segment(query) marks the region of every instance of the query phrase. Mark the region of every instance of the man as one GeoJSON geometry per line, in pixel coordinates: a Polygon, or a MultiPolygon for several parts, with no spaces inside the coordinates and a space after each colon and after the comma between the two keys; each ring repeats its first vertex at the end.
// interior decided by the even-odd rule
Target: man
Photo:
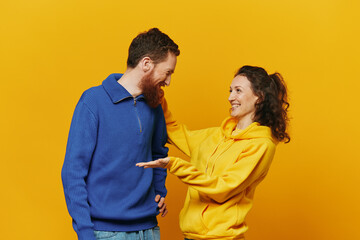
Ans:
{"type": "Polygon", "coordinates": [[[167,140],[166,127],[160,102],[163,92],[161,87],[169,85],[176,65],[177,57],[180,53],[178,46],[168,36],[157,29],[153,28],[146,32],[139,34],[132,42],[130,46],[126,72],[122,74],[112,74],[106,78],[100,86],[91,88],[84,92],[76,107],[71,124],[64,164],[62,170],[62,178],[66,202],[69,212],[73,219],[73,226],[80,240],[90,240],[103,238],[107,236],[118,236],[111,239],[160,239],[158,226],[156,216],[160,211],[164,217],[168,213],[164,201],[167,192],[165,186],[166,171],[160,169],[144,170],[135,166],[136,162],[150,161],[167,156],[168,149],[164,146],[167,140]]]}

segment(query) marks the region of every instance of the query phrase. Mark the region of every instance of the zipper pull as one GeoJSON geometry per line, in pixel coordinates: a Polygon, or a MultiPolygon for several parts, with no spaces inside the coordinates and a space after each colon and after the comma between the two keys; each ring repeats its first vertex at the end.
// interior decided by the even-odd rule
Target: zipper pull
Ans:
{"type": "Polygon", "coordinates": [[[136,106],[136,98],[134,98],[134,106],[136,106]]]}

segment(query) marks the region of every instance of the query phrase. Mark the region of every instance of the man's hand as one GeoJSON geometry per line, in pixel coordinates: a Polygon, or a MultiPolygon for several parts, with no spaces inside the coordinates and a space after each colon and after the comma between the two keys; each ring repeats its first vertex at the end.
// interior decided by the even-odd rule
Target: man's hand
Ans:
{"type": "Polygon", "coordinates": [[[165,216],[168,212],[166,203],[165,202],[165,198],[160,196],[161,195],[156,195],[155,199],[155,203],[156,202],[158,203],[159,211],[160,212],[162,217],[166,217],[165,216]]]}

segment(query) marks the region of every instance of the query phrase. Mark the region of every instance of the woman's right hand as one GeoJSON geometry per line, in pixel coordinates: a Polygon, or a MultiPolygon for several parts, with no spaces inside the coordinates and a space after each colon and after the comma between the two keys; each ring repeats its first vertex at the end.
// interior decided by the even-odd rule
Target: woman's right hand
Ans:
{"type": "Polygon", "coordinates": [[[149,168],[166,168],[167,164],[169,163],[170,159],[169,157],[165,157],[167,158],[156,159],[158,160],[147,162],[141,162],[136,164],[136,166],[140,167],[149,168]]]}

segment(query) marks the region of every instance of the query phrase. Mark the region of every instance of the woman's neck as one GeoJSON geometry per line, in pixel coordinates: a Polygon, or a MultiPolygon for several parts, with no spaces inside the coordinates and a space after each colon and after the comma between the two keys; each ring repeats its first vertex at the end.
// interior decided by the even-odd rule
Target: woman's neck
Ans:
{"type": "Polygon", "coordinates": [[[243,119],[238,119],[238,122],[236,127],[239,129],[244,129],[249,126],[249,125],[253,123],[253,120],[251,119],[245,118],[241,118],[243,119]]]}

